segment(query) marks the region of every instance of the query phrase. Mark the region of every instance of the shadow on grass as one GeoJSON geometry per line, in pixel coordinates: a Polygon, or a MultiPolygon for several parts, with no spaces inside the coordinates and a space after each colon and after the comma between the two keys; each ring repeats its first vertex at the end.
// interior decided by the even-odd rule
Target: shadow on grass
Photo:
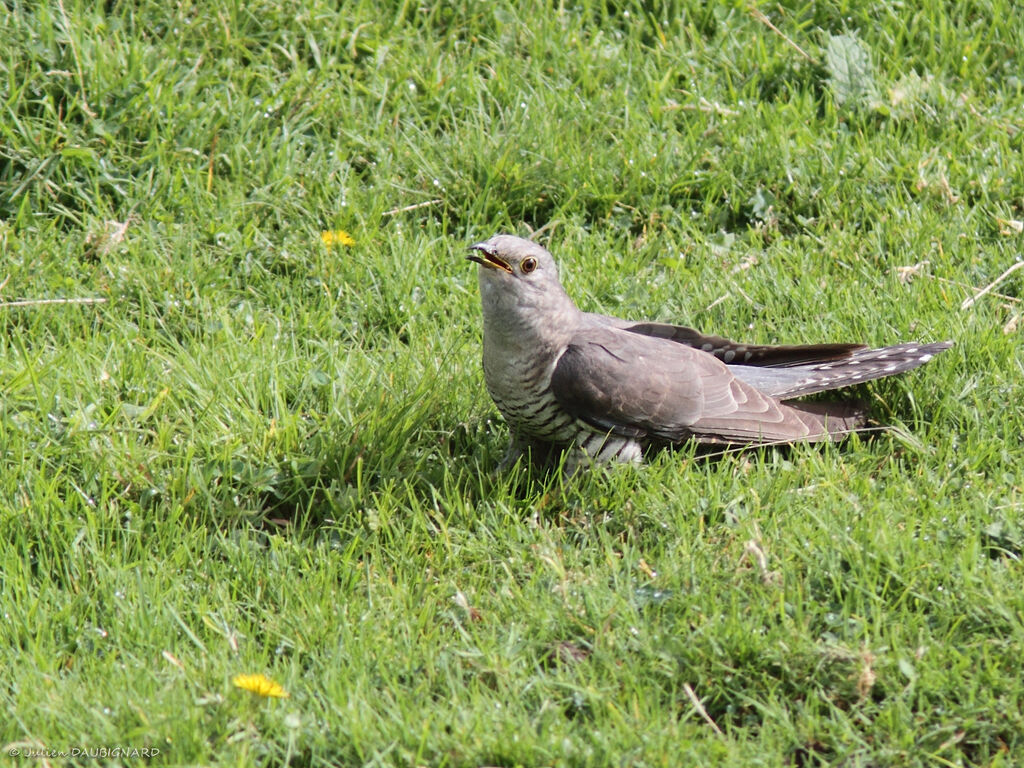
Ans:
{"type": "Polygon", "coordinates": [[[302,449],[305,458],[283,457],[269,461],[244,456],[207,462],[199,471],[204,492],[194,499],[197,513],[217,509],[210,523],[220,526],[242,523],[279,531],[339,524],[346,528],[370,526],[381,508],[414,513],[417,508],[438,511],[449,515],[470,514],[477,505],[499,498],[511,501],[525,510],[545,505],[560,484],[560,474],[542,466],[526,465],[499,473],[495,447],[495,423],[488,419],[460,424],[448,431],[423,426],[410,430],[397,416],[390,428],[367,430],[353,429],[345,435],[331,429],[309,435],[302,449]],[[380,439],[382,433],[392,436],[386,442],[380,439]]]}
{"type": "MultiPolygon", "coordinates": [[[[374,436],[356,429],[344,436],[333,431],[314,434],[307,439],[302,459],[284,457],[274,463],[260,462],[244,457],[207,463],[201,470],[207,501],[220,511],[213,523],[229,525],[244,519],[253,524],[277,530],[339,522],[348,527],[383,505],[411,510],[417,507],[469,515],[480,504],[498,501],[513,505],[524,518],[534,516],[548,521],[569,520],[595,512],[632,482],[629,475],[652,468],[617,465],[582,469],[569,478],[565,473],[566,452],[556,449],[528,454],[507,470],[499,465],[506,428],[490,419],[462,423],[452,430],[407,430],[402,439],[383,446],[374,436]]],[[[649,449],[644,461],[653,461],[663,453],[682,466],[708,467],[740,457],[787,457],[794,449],[787,445],[741,447],[685,444],[649,449]]],[[[724,519],[728,510],[700,509],[709,524],[724,519]]],[[[877,432],[868,432],[860,439],[873,440],[877,432]]]]}

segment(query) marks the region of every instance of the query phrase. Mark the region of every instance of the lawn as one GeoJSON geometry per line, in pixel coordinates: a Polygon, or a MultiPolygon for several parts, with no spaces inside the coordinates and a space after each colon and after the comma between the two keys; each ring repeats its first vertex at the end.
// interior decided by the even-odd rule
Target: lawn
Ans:
{"type": "Polygon", "coordinates": [[[1024,268],[1024,25],[1010,0],[905,3],[455,3],[303,2],[8,1],[0,5],[0,663],[0,743],[11,764],[562,766],[1009,766],[1024,763],[1024,268]],[[497,472],[509,433],[482,386],[478,287],[465,247],[500,231],[537,235],[558,257],[567,290],[585,310],[678,322],[750,342],[956,340],[956,346],[916,372],[854,389],[884,430],[836,445],[734,453],[709,462],[684,449],[572,479],[523,466],[497,472]],[[264,696],[235,685],[237,675],[265,675],[288,697],[264,696]]]}

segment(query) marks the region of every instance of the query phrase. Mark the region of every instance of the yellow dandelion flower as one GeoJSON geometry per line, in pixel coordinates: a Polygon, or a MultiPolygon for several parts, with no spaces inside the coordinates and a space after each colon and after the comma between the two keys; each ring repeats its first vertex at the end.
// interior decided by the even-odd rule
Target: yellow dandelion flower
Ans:
{"type": "Polygon", "coordinates": [[[343,230],[327,230],[321,232],[321,238],[326,246],[339,245],[350,247],[355,245],[355,240],[349,233],[343,230]]]}
{"type": "Polygon", "coordinates": [[[240,674],[233,678],[233,684],[237,687],[263,697],[288,698],[290,695],[282,686],[262,674],[240,674]]]}

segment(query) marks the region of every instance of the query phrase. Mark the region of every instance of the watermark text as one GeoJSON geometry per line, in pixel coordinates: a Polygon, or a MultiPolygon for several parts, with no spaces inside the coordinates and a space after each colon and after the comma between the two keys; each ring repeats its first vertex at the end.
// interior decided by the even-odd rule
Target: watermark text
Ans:
{"type": "Polygon", "coordinates": [[[75,746],[61,749],[24,745],[9,745],[3,750],[8,757],[48,759],[149,759],[158,757],[161,753],[161,749],[154,747],[141,747],[117,745],[113,746],[75,746]]]}

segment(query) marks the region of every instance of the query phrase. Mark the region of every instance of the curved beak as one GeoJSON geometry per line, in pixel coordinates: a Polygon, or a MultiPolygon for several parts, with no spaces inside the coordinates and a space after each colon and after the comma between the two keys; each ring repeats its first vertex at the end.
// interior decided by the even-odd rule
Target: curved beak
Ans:
{"type": "Polygon", "coordinates": [[[482,242],[469,246],[469,250],[481,252],[482,256],[472,253],[466,257],[469,260],[486,267],[502,270],[513,275],[513,269],[508,263],[497,257],[490,246],[486,242],[482,242]]]}

